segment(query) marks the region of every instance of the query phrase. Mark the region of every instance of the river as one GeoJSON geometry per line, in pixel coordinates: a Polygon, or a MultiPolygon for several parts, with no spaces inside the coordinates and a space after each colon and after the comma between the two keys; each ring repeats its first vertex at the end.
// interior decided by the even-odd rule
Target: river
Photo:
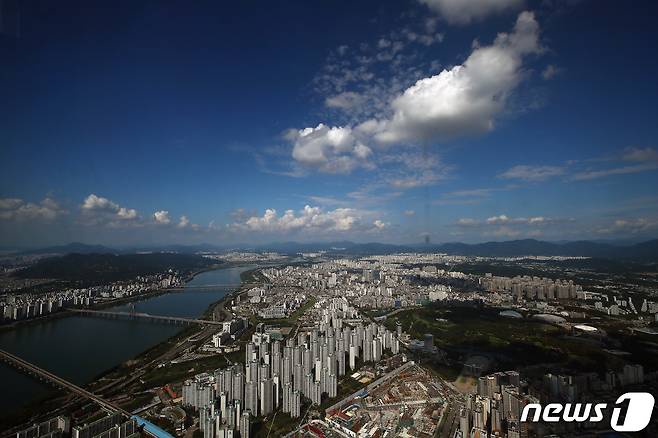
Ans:
{"type": "MultiPolygon", "coordinates": [[[[47,319],[39,323],[18,326],[14,329],[0,332],[0,348],[10,352],[76,384],[86,384],[105,371],[118,365],[176,334],[185,327],[135,320],[117,320],[75,316],[47,319]]],[[[186,317],[198,317],[213,303],[235,287],[218,286],[195,290],[195,286],[208,286],[240,283],[240,274],[253,266],[220,269],[201,273],[188,283],[183,291],[172,292],[133,302],[136,311],[159,315],[186,317]]],[[[18,372],[4,363],[0,363],[0,378],[2,394],[0,398],[0,417],[10,416],[14,411],[51,393],[50,387],[18,372]]],[[[121,305],[106,310],[126,310],[129,305],[121,305]]]]}

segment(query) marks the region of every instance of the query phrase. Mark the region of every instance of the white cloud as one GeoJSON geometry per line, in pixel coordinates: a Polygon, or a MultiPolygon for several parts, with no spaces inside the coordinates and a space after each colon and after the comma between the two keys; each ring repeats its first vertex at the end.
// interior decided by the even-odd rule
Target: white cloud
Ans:
{"type": "Polygon", "coordinates": [[[457,221],[457,225],[467,227],[479,225],[479,222],[472,218],[461,218],[457,221]]]}
{"type": "Polygon", "coordinates": [[[386,225],[379,220],[369,223],[365,220],[374,213],[351,208],[337,208],[333,210],[324,211],[319,207],[306,206],[301,211],[287,210],[280,216],[275,209],[266,209],[262,216],[251,216],[240,222],[235,222],[229,226],[238,231],[267,232],[271,233],[312,232],[336,232],[365,231],[382,228],[386,225]]]}
{"type": "Polygon", "coordinates": [[[307,128],[289,133],[288,138],[294,141],[292,155],[296,162],[306,167],[311,167],[329,173],[348,173],[360,166],[371,167],[372,165],[368,160],[372,152],[369,147],[358,141],[349,127],[331,127],[320,124],[314,128],[307,128]]]}
{"type": "Polygon", "coordinates": [[[384,117],[388,110],[390,101],[418,79],[436,72],[436,59],[423,59],[419,54],[425,51],[425,47],[441,42],[444,36],[438,29],[438,19],[432,16],[423,20],[409,19],[402,27],[376,36],[370,41],[357,45],[345,56],[348,51],[336,49],[330,52],[323,66],[313,80],[314,91],[321,95],[327,107],[340,110],[336,115],[341,124],[354,124],[371,117],[384,117]]]}
{"type": "Polygon", "coordinates": [[[415,216],[416,213],[415,210],[406,210],[402,213],[406,216],[409,217],[415,216]]]}
{"type": "Polygon", "coordinates": [[[522,165],[517,165],[500,174],[498,178],[509,179],[518,179],[526,181],[543,181],[553,177],[559,176],[565,174],[565,168],[557,166],[544,166],[522,165]]]}
{"type": "Polygon", "coordinates": [[[498,216],[489,217],[486,221],[486,223],[491,224],[504,223],[509,222],[510,218],[506,215],[502,214],[498,216]]]}
{"type": "Polygon", "coordinates": [[[119,205],[113,202],[106,198],[98,196],[94,194],[90,194],[84,201],[81,207],[83,211],[109,211],[116,212],[120,209],[119,205]]]}
{"type": "Polygon", "coordinates": [[[450,23],[455,24],[467,24],[473,21],[480,20],[487,16],[505,11],[506,10],[518,8],[523,4],[523,0],[418,0],[422,3],[426,5],[432,10],[440,15],[450,23]]]}
{"type": "Polygon", "coordinates": [[[500,33],[491,46],[476,47],[464,63],[437,75],[420,80],[391,102],[393,117],[382,120],[371,119],[359,125],[358,130],[371,135],[379,142],[385,144],[434,140],[439,141],[462,135],[483,133],[493,129],[495,118],[504,110],[506,100],[523,77],[522,60],[525,55],[542,51],[539,42],[539,26],[532,12],[523,12],[518,17],[512,34],[500,33]]]}
{"type": "Polygon", "coordinates": [[[130,209],[122,207],[117,211],[117,217],[123,220],[131,220],[137,218],[137,211],[134,209],[130,209]]]}
{"type": "Polygon", "coordinates": [[[441,179],[439,175],[432,171],[427,171],[420,174],[415,175],[406,177],[398,178],[394,178],[390,180],[390,184],[394,187],[400,189],[410,189],[414,188],[427,186],[431,185],[435,183],[441,179]]]}
{"type": "Polygon", "coordinates": [[[373,222],[374,227],[378,230],[382,230],[388,226],[390,224],[385,223],[382,221],[378,219],[373,222]]]}
{"type": "Polygon", "coordinates": [[[598,233],[603,234],[639,234],[654,230],[658,227],[658,220],[654,219],[638,218],[627,218],[625,219],[620,219],[616,220],[611,224],[598,230],[598,233]]]}
{"type": "Polygon", "coordinates": [[[329,97],[325,98],[325,105],[330,108],[348,109],[352,109],[361,105],[364,103],[364,97],[358,93],[354,92],[342,92],[342,93],[329,97]]]}
{"type": "Polygon", "coordinates": [[[543,70],[541,74],[543,79],[545,80],[549,80],[562,73],[562,69],[552,64],[550,64],[543,70]]]}
{"type": "Polygon", "coordinates": [[[161,211],[156,211],[153,216],[156,223],[161,224],[168,224],[172,221],[171,220],[169,216],[169,212],[165,210],[159,210],[161,211]]]}
{"type": "Polygon", "coordinates": [[[15,198],[0,198],[0,210],[13,210],[17,208],[23,204],[25,202],[21,199],[15,198]]]}
{"type": "MultiPolygon", "coordinates": [[[[523,77],[522,58],[529,54],[542,52],[539,42],[539,26],[531,12],[523,12],[518,17],[512,33],[499,33],[492,45],[475,48],[463,64],[418,81],[405,89],[401,80],[385,93],[388,98],[381,114],[389,114],[363,121],[357,125],[331,126],[321,123],[314,127],[289,131],[286,137],[292,144],[293,163],[288,174],[298,176],[307,174],[307,168],[327,173],[350,173],[358,168],[370,169],[381,168],[387,184],[399,189],[408,189],[435,184],[446,177],[449,169],[443,165],[432,166],[428,163],[435,157],[415,155],[422,165],[407,162],[404,151],[398,149],[386,155],[372,147],[396,144],[404,149],[417,142],[446,140],[455,136],[482,133],[493,129],[495,119],[505,110],[506,100],[523,77]],[[386,168],[397,160],[398,169],[386,168]],[[391,95],[392,89],[400,90],[391,95]]],[[[362,101],[363,94],[347,90],[330,80],[333,93],[324,102],[331,107],[345,109],[361,104],[372,108],[371,98],[362,101]]],[[[392,38],[381,38],[376,44],[380,49],[393,50],[399,40],[392,38]]],[[[347,80],[365,80],[362,76],[368,70],[363,70],[347,80]]],[[[344,71],[339,65],[326,67],[329,72],[344,71]]],[[[435,32],[436,21],[431,21],[425,32],[435,32]]],[[[400,34],[408,40],[413,32],[406,30],[400,34]]],[[[362,68],[371,61],[363,60],[362,68]]]]}
{"type": "Polygon", "coordinates": [[[180,217],[179,222],[177,226],[180,228],[186,228],[186,227],[190,226],[190,222],[188,218],[184,215],[180,217]]]}
{"type": "Polygon", "coordinates": [[[516,237],[522,235],[526,237],[537,237],[543,235],[545,230],[553,228],[557,225],[570,220],[548,218],[543,216],[515,217],[504,214],[500,214],[481,220],[470,218],[462,218],[457,220],[454,224],[462,233],[466,230],[478,233],[482,236],[507,237],[516,237]]]}
{"type": "Polygon", "coordinates": [[[0,198],[0,219],[5,220],[15,220],[19,221],[28,220],[38,220],[51,221],[64,214],[68,213],[65,209],[61,208],[59,204],[51,198],[45,198],[39,203],[25,202],[24,200],[16,198],[0,198]]]}
{"type": "Polygon", "coordinates": [[[501,215],[492,216],[482,221],[471,218],[462,218],[457,221],[455,225],[466,227],[501,225],[520,225],[539,226],[559,222],[553,219],[542,216],[522,217],[512,217],[505,214],[499,214],[501,215]]]}
{"type": "Polygon", "coordinates": [[[658,163],[650,162],[646,163],[599,170],[590,170],[576,173],[572,178],[573,181],[580,181],[591,180],[610,176],[632,174],[655,170],[658,169],[658,163]]]}
{"type": "Polygon", "coordinates": [[[658,151],[650,147],[645,148],[625,148],[622,158],[624,161],[639,162],[658,162],[658,151]]]}
{"type": "Polygon", "coordinates": [[[616,167],[600,168],[600,164],[595,167],[585,168],[577,161],[569,161],[565,166],[535,165],[517,165],[498,175],[499,178],[508,179],[517,179],[531,182],[542,181],[555,177],[565,175],[569,169],[569,174],[564,180],[571,181],[586,181],[618,175],[634,174],[649,171],[658,170],[658,151],[650,147],[644,148],[625,148],[622,153],[612,157],[593,159],[585,162],[598,163],[616,162],[616,167]]]}
{"type": "Polygon", "coordinates": [[[91,225],[96,225],[105,224],[114,227],[118,227],[129,224],[132,225],[139,223],[139,216],[137,210],[130,208],[123,207],[116,203],[106,198],[92,194],[91,193],[83,202],[80,208],[83,214],[85,222],[91,225]]]}
{"type": "Polygon", "coordinates": [[[434,185],[443,180],[448,178],[452,169],[451,167],[444,164],[436,154],[432,154],[425,151],[422,153],[416,148],[411,148],[397,147],[394,152],[381,154],[374,159],[377,166],[381,169],[380,173],[383,180],[386,184],[394,188],[403,190],[434,185]]]}
{"type": "Polygon", "coordinates": [[[471,189],[459,190],[447,193],[446,195],[452,197],[484,197],[489,196],[494,189],[490,188],[480,188],[476,189],[471,189]]]}
{"type": "Polygon", "coordinates": [[[519,187],[516,185],[510,184],[502,187],[480,188],[458,190],[445,193],[438,199],[433,201],[433,204],[438,205],[470,205],[477,204],[490,199],[493,193],[513,190],[519,187]]]}
{"type": "Polygon", "coordinates": [[[645,172],[649,171],[658,170],[658,151],[650,147],[644,148],[626,148],[618,159],[618,163],[617,167],[601,169],[589,169],[578,172],[573,175],[571,180],[576,181],[584,181],[602,178],[610,176],[632,174],[645,172]],[[621,163],[629,163],[624,165],[621,163]]]}
{"type": "Polygon", "coordinates": [[[498,237],[515,237],[519,236],[522,232],[520,230],[512,228],[505,226],[501,226],[492,231],[485,232],[484,235],[492,235],[498,237]]]}

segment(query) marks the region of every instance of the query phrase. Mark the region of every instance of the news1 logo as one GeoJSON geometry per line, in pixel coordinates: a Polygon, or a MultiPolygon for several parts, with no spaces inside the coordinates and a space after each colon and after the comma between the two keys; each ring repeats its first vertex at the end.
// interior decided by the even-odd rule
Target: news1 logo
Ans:
{"type": "MultiPolygon", "coordinates": [[[[544,406],[537,404],[529,404],[524,407],[521,418],[522,422],[528,421],[535,422],[542,420],[546,422],[601,422],[604,418],[604,412],[609,406],[605,403],[579,403],[571,404],[551,403],[544,406]],[[528,419],[531,411],[533,411],[532,417],[528,419]]],[[[612,407],[611,428],[618,432],[637,432],[643,430],[650,422],[655,401],[652,394],[644,392],[629,392],[620,396],[612,407]]]]}

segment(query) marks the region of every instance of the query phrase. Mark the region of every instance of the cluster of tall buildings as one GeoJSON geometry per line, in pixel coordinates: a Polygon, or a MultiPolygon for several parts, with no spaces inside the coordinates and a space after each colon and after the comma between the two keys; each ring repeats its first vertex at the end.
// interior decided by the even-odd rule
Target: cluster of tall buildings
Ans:
{"type": "Polygon", "coordinates": [[[59,438],[70,433],[70,418],[62,416],[58,416],[32,425],[22,430],[16,432],[16,438],[59,438]]]}
{"type": "Polygon", "coordinates": [[[485,277],[481,277],[479,281],[481,286],[486,290],[492,292],[505,292],[509,293],[518,301],[525,299],[544,301],[546,300],[575,299],[583,296],[583,291],[580,285],[574,284],[572,280],[553,280],[548,278],[525,276],[517,276],[512,278],[506,277],[494,276],[486,273],[485,277]]]}
{"type": "Polygon", "coordinates": [[[379,308],[406,307],[418,305],[428,300],[429,293],[436,290],[436,285],[430,287],[415,285],[406,277],[417,275],[423,271],[404,268],[391,265],[381,265],[367,261],[337,260],[315,264],[309,267],[303,266],[289,266],[280,269],[274,268],[262,270],[263,274],[271,281],[275,288],[290,287],[298,288],[308,294],[323,294],[347,297],[355,304],[364,309],[379,308]]]}
{"type": "MultiPolygon", "coordinates": [[[[606,402],[613,404],[618,396],[614,388],[644,384],[645,378],[642,365],[626,364],[620,372],[608,371],[602,380],[596,372],[581,373],[574,375],[546,374],[528,383],[520,381],[519,373],[515,371],[500,372],[478,378],[477,393],[466,395],[465,405],[460,409],[459,422],[460,426],[455,438],[467,438],[497,436],[512,438],[524,438],[536,433],[540,436],[552,433],[564,433],[570,436],[581,428],[595,428],[600,424],[587,422],[579,423],[558,422],[550,424],[550,431],[545,423],[520,422],[524,407],[529,404],[538,404],[545,406],[551,403],[597,403],[606,402]]],[[[603,411],[605,418],[601,424],[609,424],[610,411],[603,411]]]]}
{"type": "Polygon", "coordinates": [[[519,373],[515,371],[507,371],[480,377],[477,384],[477,394],[468,394],[459,414],[459,429],[455,437],[462,438],[497,436],[505,436],[509,438],[518,438],[529,437],[528,423],[520,422],[523,409],[527,404],[538,403],[538,399],[521,391],[521,385],[519,373]]]}
{"type": "Polygon", "coordinates": [[[345,299],[334,298],[327,300],[315,327],[309,331],[301,331],[282,342],[272,339],[261,323],[245,348],[245,362],[216,370],[213,374],[203,373],[185,382],[183,386],[183,404],[200,410],[200,427],[206,438],[233,436],[238,431],[241,437],[249,437],[249,424],[252,417],[268,415],[278,409],[294,418],[302,416],[302,403],[306,398],[314,405],[321,404],[324,396],[331,398],[338,396],[338,379],[349,370],[354,370],[363,362],[379,362],[385,350],[397,355],[400,347],[398,336],[381,325],[357,323],[353,325],[344,322],[344,318],[353,314],[354,310],[345,299]]]}
{"type": "Polygon", "coordinates": [[[156,290],[179,286],[183,284],[183,278],[176,274],[169,273],[146,276],[139,276],[128,282],[120,282],[104,285],[92,286],[87,288],[71,289],[41,294],[9,294],[0,301],[0,322],[10,322],[34,318],[47,315],[68,307],[87,307],[99,302],[132,296],[156,290]]]}
{"type": "Polygon", "coordinates": [[[138,438],[142,436],[140,429],[134,418],[126,419],[123,414],[117,413],[111,413],[90,422],[83,422],[71,427],[71,421],[68,417],[60,416],[54,417],[36,424],[34,424],[27,428],[16,432],[16,438],[59,438],[63,437],[80,438],[138,438]]]}

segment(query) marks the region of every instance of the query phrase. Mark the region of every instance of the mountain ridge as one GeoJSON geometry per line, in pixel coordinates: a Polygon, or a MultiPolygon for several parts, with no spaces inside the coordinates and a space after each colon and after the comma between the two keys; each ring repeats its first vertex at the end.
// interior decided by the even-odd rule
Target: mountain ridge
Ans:
{"type": "Polygon", "coordinates": [[[75,253],[86,254],[99,253],[122,254],[145,252],[174,252],[181,253],[218,252],[232,250],[272,251],[289,254],[324,251],[328,253],[362,255],[410,252],[429,253],[433,252],[454,255],[493,257],[550,256],[585,257],[658,261],[658,238],[634,244],[619,245],[585,240],[555,243],[533,239],[521,239],[506,241],[494,241],[472,244],[457,242],[449,242],[438,244],[414,244],[408,245],[373,242],[358,243],[350,241],[312,242],[299,242],[293,241],[279,242],[257,245],[223,245],[207,244],[185,245],[166,245],[117,249],[99,245],[89,245],[81,243],[74,243],[25,252],[19,254],[66,254],[75,253]]]}

